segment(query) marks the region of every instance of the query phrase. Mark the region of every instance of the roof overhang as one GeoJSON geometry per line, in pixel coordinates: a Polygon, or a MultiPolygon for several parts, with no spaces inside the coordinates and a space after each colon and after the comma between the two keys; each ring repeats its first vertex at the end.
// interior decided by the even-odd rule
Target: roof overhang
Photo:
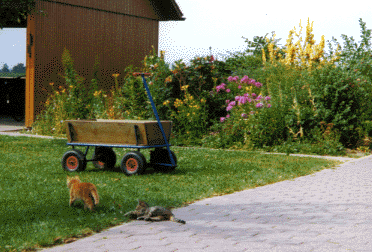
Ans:
{"type": "Polygon", "coordinates": [[[175,0],[152,0],[153,6],[154,8],[158,13],[161,18],[160,21],[184,21],[186,18],[183,17],[183,14],[175,0]]]}

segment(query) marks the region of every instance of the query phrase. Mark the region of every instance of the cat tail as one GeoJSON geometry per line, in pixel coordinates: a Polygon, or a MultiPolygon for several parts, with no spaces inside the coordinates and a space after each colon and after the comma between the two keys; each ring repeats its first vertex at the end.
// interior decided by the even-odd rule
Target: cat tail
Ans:
{"type": "Polygon", "coordinates": [[[93,189],[91,192],[92,197],[93,195],[94,201],[94,205],[98,205],[99,201],[99,198],[98,193],[96,189],[93,189]]]}
{"type": "Polygon", "coordinates": [[[186,221],[179,219],[178,219],[173,216],[171,216],[170,218],[170,222],[171,221],[179,223],[186,224],[186,221]]]}

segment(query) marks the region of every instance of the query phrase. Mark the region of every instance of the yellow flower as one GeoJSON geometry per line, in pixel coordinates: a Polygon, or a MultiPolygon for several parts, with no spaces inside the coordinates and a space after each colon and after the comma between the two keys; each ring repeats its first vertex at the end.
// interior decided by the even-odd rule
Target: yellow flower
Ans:
{"type": "Polygon", "coordinates": [[[262,60],[265,64],[266,61],[266,57],[264,49],[262,47],[262,60]]]}
{"type": "Polygon", "coordinates": [[[52,86],[55,84],[52,82],[50,83],[48,84],[52,86]]]}
{"type": "Polygon", "coordinates": [[[185,86],[181,86],[181,90],[184,91],[188,89],[189,85],[183,85],[185,86]]]}
{"type": "Polygon", "coordinates": [[[165,80],[165,84],[166,83],[172,82],[172,76],[168,76],[165,80]]]}
{"type": "Polygon", "coordinates": [[[115,78],[116,78],[121,74],[116,73],[116,74],[111,75],[115,78]]]}

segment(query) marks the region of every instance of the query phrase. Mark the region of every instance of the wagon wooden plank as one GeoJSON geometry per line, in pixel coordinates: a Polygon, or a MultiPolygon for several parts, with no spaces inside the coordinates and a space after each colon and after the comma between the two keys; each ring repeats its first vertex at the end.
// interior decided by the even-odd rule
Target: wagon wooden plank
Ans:
{"type": "MultiPolygon", "coordinates": [[[[78,143],[101,144],[124,145],[137,145],[135,130],[135,126],[137,127],[138,137],[138,145],[143,146],[163,145],[165,142],[163,138],[159,127],[157,121],[131,120],[70,120],[65,121],[67,132],[67,138],[69,143],[78,143]]],[[[170,134],[172,125],[172,121],[161,121],[167,140],[169,141],[170,134]]]]}

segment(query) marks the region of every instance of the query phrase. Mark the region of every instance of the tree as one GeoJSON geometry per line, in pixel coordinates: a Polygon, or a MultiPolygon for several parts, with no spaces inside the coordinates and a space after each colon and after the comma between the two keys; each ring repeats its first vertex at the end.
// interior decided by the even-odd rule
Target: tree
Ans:
{"type": "Polygon", "coordinates": [[[23,63],[19,63],[12,68],[12,73],[24,73],[26,72],[26,68],[23,63]]]}
{"type": "Polygon", "coordinates": [[[3,65],[3,68],[1,70],[2,73],[9,73],[10,72],[9,67],[6,63],[3,65]]]}
{"type": "Polygon", "coordinates": [[[0,3],[0,29],[2,29],[8,24],[20,24],[26,20],[28,15],[32,13],[35,9],[35,1],[37,0],[1,0],[0,3]]]}

